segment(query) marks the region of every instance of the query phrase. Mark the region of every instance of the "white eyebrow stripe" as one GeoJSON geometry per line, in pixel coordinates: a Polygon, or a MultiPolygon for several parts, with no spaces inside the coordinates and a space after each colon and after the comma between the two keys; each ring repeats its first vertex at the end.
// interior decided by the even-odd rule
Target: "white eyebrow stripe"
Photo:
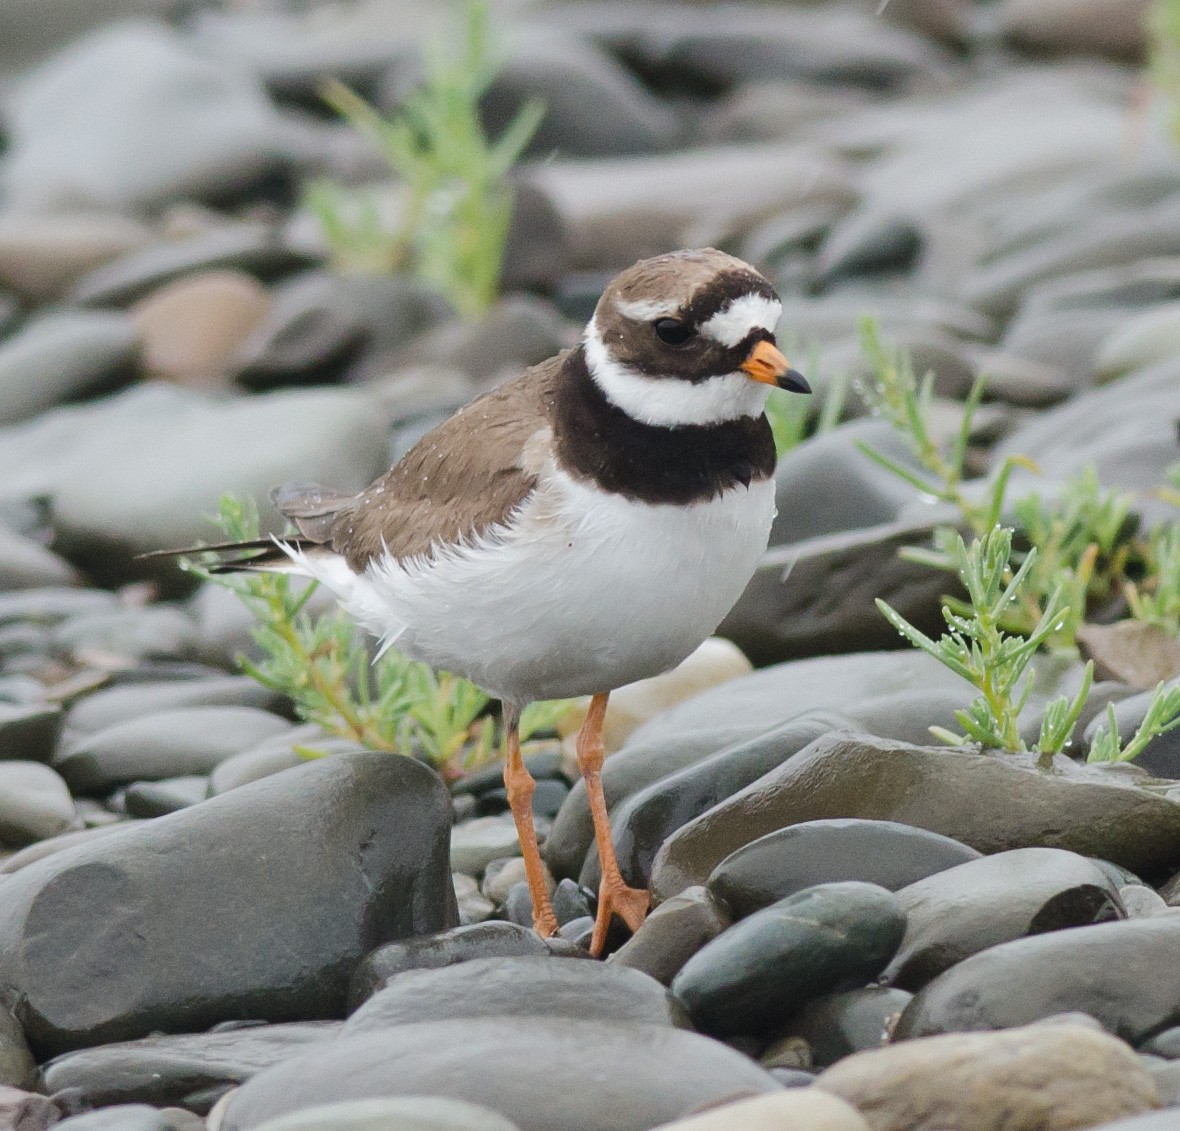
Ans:
{"type": "Polygon", "coordinates": [[[695,383],[673,377],[655,378],[639,373],[611,358],[593,319],[588,326],[583,342],[587,366],[592,379],[611,403],[635,420],[651,426],[670,427],[717,424],[747,416],[756,417],[763,411],[769,391],[769,385],[753,380],[743,372],[723,374],[695,383]]]}
{"type": "Polygon", "coordinates": [[[631,300],[617,299],[615,304],[618,312],[627,318],[636,321],[652,321],[659,318],[673,316],[678,312],[679,308],[677,302],[666,300],[631,300]]]}
{"type": "Polygon", "coordinates": [[[782,304],[778,300],[755,294],[747,294],[736,298],[701,325],[698,332],[729,348],[736,346],[753,331],[760,329],[773,333],[782,314],[782,304]]]}

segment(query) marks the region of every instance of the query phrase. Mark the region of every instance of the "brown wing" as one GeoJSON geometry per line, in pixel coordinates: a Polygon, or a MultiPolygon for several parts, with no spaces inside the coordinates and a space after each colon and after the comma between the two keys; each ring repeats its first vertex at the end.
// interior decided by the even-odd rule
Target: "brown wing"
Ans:
{"type": "Polygon", "coordinates": [[[433,546],[473,536],[504,520],[535,487],[535,473],[522,463],[527,441],[549,425],[554,389],[565,353],[540,364],[474,401],[423,437],[387,474],[340,507],[331,528],[331,545],[358,571],[386,548],[397,558],[428,554],[433,546]]]}

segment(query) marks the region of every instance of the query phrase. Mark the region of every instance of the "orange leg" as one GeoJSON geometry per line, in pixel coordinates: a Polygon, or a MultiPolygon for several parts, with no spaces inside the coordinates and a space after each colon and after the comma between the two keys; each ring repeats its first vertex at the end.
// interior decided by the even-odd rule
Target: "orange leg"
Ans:
{"type": "Polygon", "coordinates": [[[504,780],[510,806],[518,833],[533,905],[534,930],[542,937],[548,937],[558,932],[559,924],[553,911],[545,880],[544,868],[540,857],[531,804],[536,783],[523,763],[519,740],[520,707],[505,703],[503,709],[506,748],[504,780]]]}
{"type": "Polygon", "coordinates": [[[617,914],[634,933],[647,915],[650,902],[649,891],[629,887],[622,878],[614,848],[601,780],[601,771],[605,756],[602,733],[609,693],[593,695],[588,713],[576,741],[577,760],[586,786],[600,859],[601,877],[597,915],[590,948],[592,956],[599,957],[603,951],[612,916],[617,914]]]}

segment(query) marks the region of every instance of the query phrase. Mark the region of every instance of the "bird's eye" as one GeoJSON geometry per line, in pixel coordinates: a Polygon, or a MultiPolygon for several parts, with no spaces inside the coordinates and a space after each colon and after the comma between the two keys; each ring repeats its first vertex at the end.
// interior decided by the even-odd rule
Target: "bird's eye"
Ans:
{"type": "Polygon", "coordinates": [[[694,335],[695,331],[683,322],[672,318],[661,318],[654,323],[654,329],[658,338],[666,344],[676,347],[685,345],[694,335]]]}

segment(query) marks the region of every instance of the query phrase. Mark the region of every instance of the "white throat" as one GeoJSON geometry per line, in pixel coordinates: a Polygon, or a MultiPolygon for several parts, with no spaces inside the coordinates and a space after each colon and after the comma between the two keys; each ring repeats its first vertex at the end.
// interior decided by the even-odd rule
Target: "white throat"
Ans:
{"type": "Polygon", "coordinates": [[[666,427],[715,424],[748,416],[755,417],[762,414],[770,388],[741,372],[720,375],[695,383],[674,378],[654,378],[641,374],[614,360],[609,353],[593,318],[584,335],[583,344],[588,370],[592,378],[610,402],[634,419],[648,425],[666,427]]]}

